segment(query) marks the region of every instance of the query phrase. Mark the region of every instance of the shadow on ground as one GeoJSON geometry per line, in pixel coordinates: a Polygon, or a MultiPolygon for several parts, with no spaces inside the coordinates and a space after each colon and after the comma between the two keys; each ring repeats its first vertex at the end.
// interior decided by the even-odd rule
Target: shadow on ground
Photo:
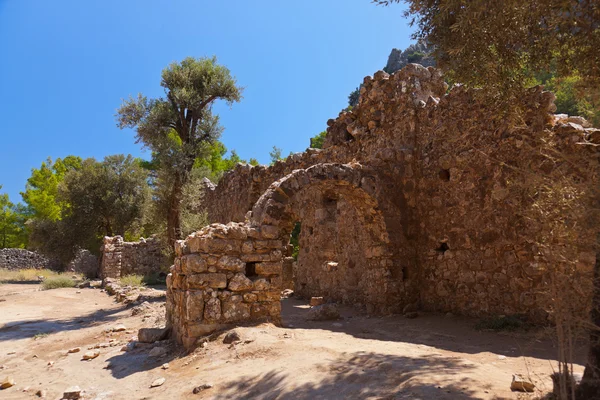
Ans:
{"type": "Polygon", "coordinates": [[[124,310],[122,308],[108,310],[98,310],[83,316],[67,319],[39,319],[9,322],[0,327],[0,341],[16,340],[26,338],[31,338],[40,334],[50,334],[65,331],[71,331],[90,327],[104,323],[118,320],[119,316],[114,315],[124,310]]]}
{"type": "MultiPolygon", "coordinates": [[[[537,331],[509,333],[505,332],[481,331],[474,329],[477,319],[462,317],[445,318],[443,315],[422,313],[418,318],[408,319],[400,315],[380,317],[372,317],[361,315],[349,307],[340,307],[342,319],[335,321],[307,321],[306,317],[309,309],[305,301],[292,298],[282,300],[282,318],[284,327],[295,329],[320,329],[343,333],[362,339],[410,343],[430,346],[450,351],[471,354],[486,352],[512,357],[524,356],[550,360],[556,360],[557,351],[553,342],[553,331],[546,331],[542,329],[537,331]]],[[[574,355],[574,362],[581,365],[585,364],[586,356],[586,343],[582,340],[574,355]]]]}
{"type": "Polygon", "coordinates": [[[367,398],[390,399],[418,398],[427,399],[475,399],[471,388],[472,384],[468,378],[446,384],[442,382],[438,385],[420,383],[419,377],[423,375],[434,376],[438,374],[451,375],[468,373],[472,368],[458,359],[443,357],[410,357],[361,352],[345,355],[331,362],[313,366],[324,377],[318,381],[308,382],[294,386],[292,377],[282,372],[272,371],[263,375],[247,376],[218,388],[218,393],[213,399],[248,398],[266,400],[272,399],[297,400],[367,398]]]}

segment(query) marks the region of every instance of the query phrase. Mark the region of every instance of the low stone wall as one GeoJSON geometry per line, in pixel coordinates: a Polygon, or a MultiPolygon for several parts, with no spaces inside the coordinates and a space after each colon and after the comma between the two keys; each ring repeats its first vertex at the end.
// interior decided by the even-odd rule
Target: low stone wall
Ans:
{"type": "Polygon", "coordinates": [[[50,268],[55,265],[45,257],[37,253],[23,249],[13,248],[0,249],[0,268],[12,270],[27,269],[32,268],[39,269],[50,268]]]}
{"type": "Polygon", "coordinates": [[[167,265],[168,261],[166,257],[162,252],[160,243],[157,239],[153,237],[135,242],[124,242],[122,236],[105,237],[101,251],[100,278],[118,278],[131,274],[146,276],[160,273],[162,267],[167,265]]]}
{"type": "Polygon", "coordinates": [[[176,249],[177,258],[167,278],[167,313],[169,326],[178,342],[189,348],[193,346],[197,338],[227,327],[235,323],[268,320],[278,324],[280,320],[280,294],[282,287],[283,241],[276,239],[272,230],[262,230],[248,227],[244,224],[231,223],[227,225],[213,224],[190,236],[184,241],[177,242],[176,249]]]}

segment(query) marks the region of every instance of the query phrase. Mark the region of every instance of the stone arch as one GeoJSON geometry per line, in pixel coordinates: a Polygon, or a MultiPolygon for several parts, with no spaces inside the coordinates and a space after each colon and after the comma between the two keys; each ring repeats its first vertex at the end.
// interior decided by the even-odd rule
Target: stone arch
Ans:
{"type": "Polygon", "coordinates": [[[384,218],[378,205],[376,189],[378,185],[376,175],[359,164],[318,164],[305,170],[297,170],[272,184],[256,203],[249,216],[249,224],[270,237],[287,244],[295,222],[304,220],[308,212],[326,214],[327,202],[334,202],[333,208],[342,227],[310,249],[312,255],[303,257],[310,266],[302,265],[300,258],[297,272],[305,279],[303,285],[309,285],[299,293],[305,296],[322,295],[338,302],[365,305],[370,312],[385,312],[394,310],[396,304],[397,281],[392,279],[390,269],[393,264],[391,259],[390,242],[384,218]],[[343,220],[341,213],[351,213],[351,220],[343,220]]]}

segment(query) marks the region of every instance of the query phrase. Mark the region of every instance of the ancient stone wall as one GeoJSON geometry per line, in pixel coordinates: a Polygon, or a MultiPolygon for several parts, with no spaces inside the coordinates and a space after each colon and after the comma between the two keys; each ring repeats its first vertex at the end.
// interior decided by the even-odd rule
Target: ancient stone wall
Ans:
{"type": "Polygon", "coordinates": [[[33,268],[38,269],[51,268],[56,265],[45,257],[35,252],[29,251],[25,249],[13,248],[4,248],[0,250],[0,268],[12,270],[25,269],[33,268]]]}
{"type": "Polygon", "coordinates": [[[100,278],[117,278],[128,275],[137,275],[148,276],[161,273],[161,268],[166,267],[168,262],[167,258],[162,252],[159,240],[153,237],[135,242],[124,242],[122,236],[105,237],[101,251],[100,278]]]}
{"type": "MultiPolygon", "coordinates": [[[[584,315],[589,304],[589,279],[593,261],[595,232],[585,211],[588,206],[582,183],[596,182],[598,175],[598,153],[592,144],[599,142],[600,131],[589,127],[582,119],[553,116],[553,95],[536,88],[523,94],[520,106],[527,110],[522,120],[508,122],[475,91],[457,87],[450,91],[438,70],[412,64],[390,76],[382,71],[364,79],[359,106],[328,122],[328,133],[323,150],[309,150],[268,167],[238,166],[216,185],[206,182],[206,203],[210,222],[245,222],[237,228],[279,243],[268,251],[284,254],[292,227],[300,221],[300,250],[293,279],[296,291],[303,296],[322,296],[331,301],[363,306],[371,313],[400,312],[408,303],[426,309],[475,315],[523,313],[536,320],[545,320],[548,307],[547,286],[558,266],[547,251],[550,243],[558,245],[577,265],[575,279],[581,281],[581,300],[575,311],[584,315]],[[563,201],[546,188],[560,178],[560,190],[568,188],[571,209],[560,224],[567,227],[564,240],[556,238],[552,224],[561,219],[539,210],[542,203],[551,209],[562,207],[563,201]]],[[[182,270],[183,251],[172,275],[168,310],[177,338],[188,343],[197,335],[188,328],[193,324],[183,309],[191,275],[182,270]]],[[[217,232],[230,229],[223,225],[215,225],[189,237],[180,247],[186,250],[194,240],[202,240],[208,250],[190,251],[206,263],[227,247],[217,232]]],[[[259,262],[270,262],[270,255],[255,246],[251,235],[240,250],[246,259],[252,256],[259,262]]],[[[210,330],[210,319],[197,317],[203,331],[210,330]]],[[[223,296],[202,289],[202,299],[223,296]]],[[[247,313],[238,320],[254,320],[247,313]]],[[[275,287],[280,289],[278,266],[275,287]]]]}
{"type": "Polygon", "coordinates": [[[249,321],[269,320],[275,323],[280,322],[280,293],[282,289],[282,267],[284,242],[275,238],[271,231],[251,228],[243,224],[231,223],[227,225],[213,224],[189,236],[186,241],[178,241],[176,248],[177,257],[167,280],[167,315],[174,334],[178,341],[188,347],[192,346],[197,338],[229,325],[249,321]]]}

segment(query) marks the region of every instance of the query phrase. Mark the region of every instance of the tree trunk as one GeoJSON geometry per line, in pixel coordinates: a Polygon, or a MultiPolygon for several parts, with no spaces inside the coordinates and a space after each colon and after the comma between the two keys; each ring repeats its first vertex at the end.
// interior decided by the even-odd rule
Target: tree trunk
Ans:
{"type": "Polygon", "coordinates": [[[169,205],[167,217],[167,221],[168,241],[170,246],[174,249],[175,242],[181,238],[181,204],[183,193],[183,183],[180,175],[178,173],[174,180],[169,200],[169,205]]]}
{"type": "Polygon", "coordinates": [[[576,400],[600,400],[600,232],[597,236],[596,262],[594,267],[593,290],[593,294],[591,316],[590,339],[587,362],[582,380],[577,389],[576,396],[576,400]]]}

